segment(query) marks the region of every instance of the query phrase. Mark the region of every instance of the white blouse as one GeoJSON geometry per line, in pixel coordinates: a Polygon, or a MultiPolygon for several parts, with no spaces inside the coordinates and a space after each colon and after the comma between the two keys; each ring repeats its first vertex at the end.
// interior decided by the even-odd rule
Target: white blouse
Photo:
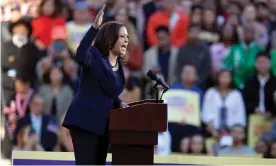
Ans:
{"type": "MultiPolygon", "coordinates": [[[[244,102],[242,96],[242,94],[237,90],[231,90],[233,91],[229,92],[224,101],[227,112],[226,113],[226,124],[228,128],[230,128],[235,125],[240,125],[245,126],[246,124],[246,114],[244,102]]],[[[214,88],[209,88],[204,96],[202,109],[202,113],[201,118],[204,123],[208,123],[212,121],[213,121],[215,129],[219,129],[220,123],[220,117],[221,109],[223,105],[223,100],[218,90],[214,88]]]]}

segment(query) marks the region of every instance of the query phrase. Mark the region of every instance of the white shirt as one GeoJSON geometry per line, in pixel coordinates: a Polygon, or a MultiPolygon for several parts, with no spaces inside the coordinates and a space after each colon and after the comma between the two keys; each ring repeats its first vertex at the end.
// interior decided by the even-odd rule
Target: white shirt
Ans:
{"type": "Polygon", "coordinates": [[[40,138],[41,134],[42,124],[42,116],[41,115],[37,116],[36,116],[32,114],[31,115],[31,120],[32,126],[39,138],[40,138]]]}
{"type": "MultiPolygon", "coordinates": [[[[237,90],[231,90],[233,91],[229,92],[225,99],[224,104],[226,108],[227,112],[226,113],[226,124],[229,128],[233,126],[238,124],[244,126],[246,125],[246,118],[245,107],[241,93],[237,90]]],[[[201,118],[204,123],[210,123],[212,120],[216,129],[219,129],[220,123],[220,112],[223,105],[223,100],[218,90],[214,88],[209,88],[204,96],[202,109],[202,113],[201,118]]]]}
{"type": "Polygon", "coordinates": [[[260,83],[259,94],[259,107],[260,111],[264,113],[266,111],[265,104],[265,90],[264,92],[265,85],[269,78],[269,76],[264,77],[258,76],[258,79],[260,83]]]}

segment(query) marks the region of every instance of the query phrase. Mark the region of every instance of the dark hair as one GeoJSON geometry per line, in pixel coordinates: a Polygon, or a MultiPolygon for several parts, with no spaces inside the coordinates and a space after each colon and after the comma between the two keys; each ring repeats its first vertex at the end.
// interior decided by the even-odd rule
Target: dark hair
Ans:
{"type": "Polygon", "coordinates": [[[255,58],[256,60],[261,57],[265,57],[269,59],[271,59],[270,54],[268,52],[264,51],[261,51],[257,53],[255,58]]]}
{"type": "Polygon", "coordinates": [[[195,11],[196,10],[198,9],[203,11],[203,7],[200,5],[193,5],[191,8],[191,14],[190,12],[191,16],[195,11]]]}
{"type": "Polygon", "coordinates": [[[22,25],[26,27],[28,31],[28,36],[29,38],[32,34],[32,27],[30,23],[30,22],[25,19],[21,19],[15,22],[10,24],[9,27],[9,31],[12,35],[13,33],[12,32],[15,27],[19,25],[22,25]]]}
{"type": "Polygon", "coordinates": [[[223,38],[223,32],[226,26],[231,26],[233,28],[233,32],[232,41],[231,40],[232,44],[231,42],[232,45],[239,43],[239,37],[237,29],[237,27],[229,24],[224,24],[221,28],[219,33],[220,39],[220,40],[222,43],[224,39],[223,38]]]}
{"type": "MultiPolygon", "coordinates": [[[[53,0],[54,2],[54,9],[55,7],[53,14],[52,13],[51,17],[56,17],[60,15],[62,10],[62,4],[60,0],[53,0]]],[[[43,7],[47,1],[50,1],[48,0],[42,0],[42,1],[39,6],[38,9],[38,14],[41,15],[39,16],[44,15],[43,12],[43,7]]]]}
{"type": "Polygon", "coordinates": [[[23,75],[17,75],[15,80],[19,81],[24,84],[31,84],[31,82],[28,78],[23,75]]]}
{"type": "Polygon", "coordinates": [[[268,158],[272,159],[273,157],[271,154],[272,145],[275,144],[276,144],[276,141],[274,141],[270,143],[267,143],[267,150],[264,154],[263,156],[264,158],[268,158]]]}
{"type": "Polygon", "coordinates": [[[234,81],[233,78],[233,72],[231,70],[227,69],[221,69],[217,74],[215,82],[215,86],[218,87],[219,87],[219,77],[220,77],[222,73],[226,72],[230,73],[231,77],[232,77],[232,81],[230,82],[229,87],[230,89],[234,89],[235,87],[234,81]]]}
{"type": "MultiPolygon", "coordinates": [[[[104,23],[99,29],[99,31],[97,35],[94,40],[94,46],[105,56],[109,56],[109,52],[115,45],[119,37],[119,32],[121,27],[124,27],[124,25],[118,22],[114,21],[109,21],[111,22],[104,23]]],[[[126,60],[119,56],[118,58],[123,62],[126,60]]]]}
{"type": "Polygon", "coordinates": [[[69,79],[65,72],[64,73],[64,69],[62,68],[57,67],[53,67],[49,69],[42,75],[42,79],[45,84],[51,84],[51,82],[50,75],[53,69],[59,69],[61,72],[63,76],[62,80],[62,84],[68,83],[67,82],[69,79]]]}
{"type": "Polygon", "coordinates": [[[155,30],[155,33],[161,32],[165,32],[169,34],[170,32],[169,33],[169,28],[167,26],[162,25],[158,26],[155,30]]]}

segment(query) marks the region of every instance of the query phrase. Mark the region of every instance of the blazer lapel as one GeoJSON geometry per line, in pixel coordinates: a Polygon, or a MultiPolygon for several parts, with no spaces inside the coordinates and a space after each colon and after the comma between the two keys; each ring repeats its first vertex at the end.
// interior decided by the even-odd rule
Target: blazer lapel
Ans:
{"type": "Polygon", "coordinates": [[[123,66],[120,61],[119,64],[119,71],[122,78],[122,83],[120,91],[120,93],[124,90],[125,84],[125,77],[124,73],[123,66]]]}

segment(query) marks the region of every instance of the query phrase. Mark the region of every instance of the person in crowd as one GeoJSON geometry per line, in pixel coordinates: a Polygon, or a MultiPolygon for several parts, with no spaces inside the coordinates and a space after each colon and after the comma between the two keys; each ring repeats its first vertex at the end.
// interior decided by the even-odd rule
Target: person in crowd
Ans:
{"type": "Polygon", "coordinates": [[[266,158],[276,159],[276,141],[272,142],[269,146],[267,151],[264,156],[266,158]]]}
{"type": "Polygon", "coordinates": [[[235,89],[233,83],[231,70],[223,69],[218,73],[215,87],[212,87],[207,90],[204,96],[202,108],[202,113],[201,117],[202,121],[206,126],[206,131],[214,137],[225,136],[229,134],[228,132],[235,124],[239,124],[244,127],[246,124],[246,114],[245,107],[241,92],[235,89]]]}
{"type": "Polygon", "coordinates": [[[68,33],[67,39],[67,43],[70,50],[75,54],[76,52],[76,50],[81,40],[91,25],[91,22],[90,24],[88,19],[87,19],[90,15],[87,3],[84,1],[77,1],[74,6],[73,18],[74,19],[66,24],[67,35],[68,33]]]}
{"type": "Polygon", "coordinates": [[[259,154],[263,155],[267,152],[268,148],[268,144],[265,140],[259,139],[256,144],[255,149],[256,153],[259,154]]]}
{"type": "Polygon", "coordinates": [[[60,122],[59,134],[60,132],[59,137],[60,150],[63,152],[73,152],[74,150],[74,149],[71,137],[70,132],[67,128],[63,127],[62,125],[64,118],[65,114],[61,117],[60,122]]]}
{"type": "Polygon", "coordinates": [[[169,132],[167,131],[165,132],[159,132],[158,135],[158,145],[154,148],[156,148],[155,150],[155,154],[158,155],[163,156],[170,155],[171,153],[171,136],[169,132]]]}
{"type": "Polygon", "coordinates": [[[44,97],[44,104],[45,102],[44,109],[44,113],[49,115],[56,116],[59,121],[61,117],[65,112],[66,112],[73,98],[73,92],[71,88],[67,85],[65,84],[66,82],[66,77],[63,71],[58,67],[52,67],[49,71],[44,74],[44,84],[39,87],[38,92],[40,95],[44,97]]]}
{"type": "MultiPolygon", "coordinates": [[[[184,151],[180,148],[183,148],[181,144],[182,144],[182,140],[193,135],[201,133],[200,132],[200,128],[197,127],[193,125],[186,124],[185,122],[181,123],[171,123],[171,121],[168,125],[168,128],[171,134],[172,138],[172,150],[175,152],[184,151]]],[[[169,91],[177,89],[181,89],[194,92],[199,94],[200,98],[202,96],[202,92],[201,89],[196,86],[195,83],[197,79],[197,72],[195,66],[194,66],[190,64],[187,64],[182,67],[181,76],[181,81],[178,83],[172,85],[169,91]]]]}
{"type": "MultiPolygon", "coordinates": [[[[11,40],[12,39],[12,35],[10,31],[9,30],[10,24],[14,23],[20,20],[22,17],[20,6],[18,3],[14,3],[10,8],[10,16],[9,20],[5,21],[2,21],[1,24],[1,42],[6,42],[11,40]]],[[[5,14],[1,15],[4,16],[4,15],[5,14]]]]}
{"type": "Polygon", "coordinates": [[[53,28],[57,26],[61,26],[65,27],[65,21],[63,17],[61,17],[61,1],[59,0],[42,0],[38,8],[39,16],[32,21],[33,33],[34,38],[35,36],[35,42],[38,47],[42,50],[43,50],[47,47],[52,43],[51,35],[52,31],[53,28]]]}
{"type": "Polygon", "coordinates": [[[15,86],[16,92],[14,96],[8,101],[9,105],[6,107],[4,107],[3,112],[6,117],[7,117],[9,124],[10,132],[12,133],[16,127],[17,120],[29,114],[30,110],[29,109],[29,104],[32,94],[33,96],[34,91],[31,87],[30,81],[24,78],[19,78],[18,76],[15,81],[15,86]]]}
{"type": "Polygon", "coordinates": [[[176,0],[171,0],[169,1],[165,0],[161,0],[161,3],[164,9],[164,11],[159,11],[153,14],[149,19],[147,26],[147,41],[149,45],[149,46],[153,46],[157,44],[158,42],[156,34],[156,28],[162,25],[168,26],[170,31],[172,42],[172,46],[177,47],[178,47],[186,42],[187,38],[187,34],[189,22],[189,16],[184,13],[175,10],[176,4],[176,0]],[[169,23],[173,21],[173,24],[169,23]],[[177,19],[174,21],[172,20],[177,19]]]}
{"type": "Polygon", "coordinates": [[[189,150],[190,146],[190,138],[188,137],[184,137],[186,138],[182,138],[180,142],[180,152],[184,154],[187,154],[189,150]]]}
{"type": "Polygon", "coordinates": [[[206,144],[205,146],[205,141],[202,135],[194,135],[193,137],[192,135],[190,142],[188,152],[188,154],[195,155],[195,156],[200,155],[206,155],[207,153],[206,144]]]}
{"type": "Polygon", "coordinates": [[[248,146],[244,144],[245,136],[245,130],[243,126],[239,125],[234,125],[231,129],[231,134],[233,141],[233,142],[232,146],[224,148],[220,150],[219,150],[218,154],[219,156],[228,155],[245,155],[256,154],[256,153],[253,149],[248,146]]]}
{"type": "MultiPolygon", "coordinates": [[[[261,25],[257,20],[257,16],[256,9],[254,5],[247,5],[249,6],[245,6],[244,11],[243,9],[242,20],[243,18],[242,23],[244,25],[248,24],[253,26],[254,28],[255,34],[254,39],[257,44],[262,46],[265,47],[268,43],[268,38],[269,40],[268,34],[268,30],[267,32],[266,26],[261,25]]],[[[243,26],[240,26],[239,31],[241,40],[243,39],[243,35],[244,33],[242,27],[243,26]]]]}
{"type": "Polygon", "coordinates": [[[143,63],[142,50],[141,45],[140,47],[136,29],[133,23],[135,21],[131,21],[131,17],[128,16],[128,12],[126,7],[124,8],[120,8],[114,17],[110,18],[112,21],[113,19],[116,21],[124,24],[126,27],[128,31],[130,37],[129,39],[129,43],[127,49],[127,54],[126,54],[128,61],[126,65],[132,71],[139,71],[142,67],[143,63]]]}
{"type": "Polygon", "coordinates": [[[261,52],[256,55],[256,62],[255,67],[257,72],[254,76],[254,77],[250,79],[245,83],[244,94],[244,98],[247,111],[248,115],[255,113],[264,116],[268,118],[275,117],[276,115],[276,104],[274,100],[276,89],[276,79],[270,72],[271,66],[271,62],[269,54],[265,52],[261,52]]]}
{"type": "Polygon", "coordinates": [[[60,67],[64,65],[65,61],[71,58],[72,57],[72,53],[69,49],[66,43],[67,34],[65,28],[61,26],[60,26],[52,29],[51,39],[53,40],[53,41],[49,47],[47,49],[47,56],[44,57],[37,63],[36,68],[36,73],[38,77],[40,82],[43,82],[43,74],[44,74],[53,66],[58,66],[60,67]]]}
{"type": "Polygon", "coordinates": [[[80,80],[79,73],[78,75],[79,71],[79,67],[77,63],[72,59],[68,59],[66,60],[65,60],[62,67],[65,75],[69,78],[68,79],[67,82],[68,80],[69,85],[74,92],[74,94],[76,93],[79,86],[80,80]]]}
{"type": "Polygon", "coordinates": [[[197,25],[201,26],[203,21],[202,22],[203,18],[203,7],[200,5],[194,5],[193,7],[192,5],[190,16],[190,24],[197,25]]]}
{"type": "Polygon", "coordinates": [[[206,86],[206,81],[210,75],[211,73],[211,59],[209,49],[204,43],[199,40],[199,34],[201,30],[200,26],[194,25],[190,25],[188,35],[188,40],[186,44],[179,48],[179,51],[177,57],[175,71],[175,76],[177,81],[181,80],[180,79],[182,67],[187,64],[191,64],[195,66],[198,74],[198,79],[196,84],[203,90],[205,90],[206,86]]]}
{"type": "Polygon", "coordinates": [[[6,42],[2,45],[2,49],[1,53],[2,63],[3,82],[4,96],[6,100],[10,99],[14,92],[14,78],[19,77],[23,77],[31,81],[32,88],[34,87],[36,78],[34,70],[38,61],[44,54],[41,52],[39,50],[30,39],[32,33],[32,29],[30,23],[22,19],[18,21],[10,24],[10,31],[12,35],[12,39],[6,42]]]}
{"type": "Polygon", "coordinates": [[[274,77],[276,77],[276,46],[273,50],[272,48],[270,52],[271,64],[271,72],[274,77]]]}
{"type": "Polygon", "coordinates": [[[213,43],[218,41],[219,39],[219,29],[217,24],[216,15],[216,10],[213,8],[204,8],[203,12],[202,27],[199,37],[201,40],[207,42],[209,45],[213,43]]]}
{"type": "Polygon", "coordinates": [[[190,64],[187,64],[183,66],[181,73],[181,81],[172,85],[170,88],[170,89],[175,90],[173,89],[178,89],[189,90],[198,93],[200,97],[201,98],[203,94],[202,90],[198,87],[195,84],[197,80],[198,75],[196,69],[194,65],[190,64]]]}
{"type": "Polygon", "coordinates": [[[178,9],[179,10],[183,12],[188,15],[190,14],[193,3],[193,1],[191,0],[180,0],[178,3],[177,7],[178,9]]]}
{"type": "Polygon", "coordinates": [[[236,87],[240,89],[244,89],[244,84],[246,80],[254,75],[255,71],[255,57],[257,53],[264,50],[264,48],[258,45],[254,41],[254,35],[255,31],[253,26],[247,24],[243,26],[244,36],[243,41],[238,44],[232,46],[228,55],[225,59],[224,62],[224,67],[231,69],[233,72],[233,79],[236,87]]]}
{"type": "Polygon", "coordinates": [[[31,99],[29,107],[30,107],[30,114],[25,116],[18,121],[17,126],[14,133],[13,142],[14,145],[18,145],[18,144],[20,140],[16,139],[18,138],[19,131],[26,126],[30,126],[31,127],[30,131],[32,137],[38,137],[38,141],[36,138],[32,138],[34,142],[40,142],[41,145],[45,151],[53,151],[56,146],[58,142],[57,135],[57,124],[55,118],[54,118],[43,113],[44,101],[43,97],[39,96],[40,95],[35,94],[31,99]]]}
{"type": "Polygon", "coordinates": [[[131,75],[131,71],[125,66],[123,67],[125,78],[125,88],[123,92],[119,96],[122,101],[126,103],[130,103],[132,102],[139,101],[141,98],[141,90],[139,86],[139,80],[138,78],[131,75]]]}
{"type": "Polygon", "coordinates": [[[174,67],[176,63],[177,55],[177,49],[173,47],[172,48],[171,42],[169,28],[165,26],[160,26],[156,28],[156,35],[158,40],[158,44],[157,45],[150,48],[144,53],[144,59],[143,72],[145,76],[147,72],[147,71],[154,68],[160,68],[161,72],[164,77],[165,81],[166,81],[171,84],[175,82],[174,71],[174,67]]]}
{"type": "Polygon", "coordinates": [[[40,144],[38,136],[32,128],[32,127],[28,125],[23,127],[19,130],[17,137],[17,143],[13,148],[14,151],[44,151],[44,150],[41,144],[40,144]]]}
{"type": "Polygon", "coordinates": [[[220,70],[223,68],[223,62],[225,58],[229,53],[231,46],[237,44],[239,40],[238,37],[238,33],[236,27],[233,26],[229,24],[225,24],[221,29],[220,36],[220,41],[211,45],[210,47],[210,51],[212,62],[212,75],[215,76],[218,72],[220,70]]]}

